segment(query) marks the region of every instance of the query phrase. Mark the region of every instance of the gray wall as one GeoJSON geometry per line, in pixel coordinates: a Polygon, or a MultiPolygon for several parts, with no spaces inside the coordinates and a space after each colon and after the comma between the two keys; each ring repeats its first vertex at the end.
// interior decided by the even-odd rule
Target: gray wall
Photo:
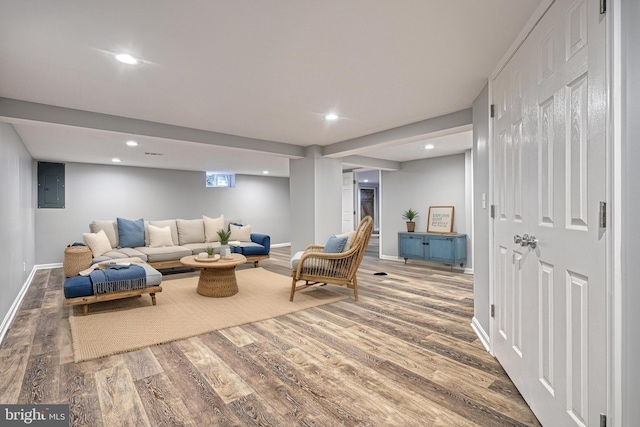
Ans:
{"type": "Polygon", "coordinates": [[[490,332],[490,288],[489,281],[490,259],[489,252],[490,223],[489,194],[490,188],[488,143],[489,137],[489,108],[488,83],[475,100],[473,104],[473,184],[474,192],[473,197],[474,219],[474,314],[476,321],[488,336],[490,332]],[[482,193],[485,194],[486,202],[484,208],[482,204],[482,193]]]}
{"type": "Polygon", "coordinates": [[[153,220],[176,218],[192,219],[201,218],[203,214],[212,217],[224,214],[225,218],[241,219],[244,224],[251,224],[253,232],[270,234],[272,244],[290,242],[289,187],[289,178],[236,175],[236,188],[205,188],[204,172],[186,171],[90,164],[66,163],[66,209],[37,209],[35,215],[35,230],[37,238],[36,264],[62,262],[66,244],[82,240],[82,233],[89,231],[89,225],[92,220],[123,218],[153,220]]]}
{"type": "Polygon", "coordinates": [[[330,158],[322,158],[320,146],[310,146],[306,148],[304,158],[290,160],[290,179],[291,253],[293,254],[304,249],[307,245],[313,243],[324,244],[332,234],[339,233],[342,229],[342,160],[330,158]]]}
{"type": "Polygon", "coordinates": [[[622,147],[622,237],[622,314],[622,365],[621,369],[622,381],[622,425],[626,426],[637,425],[640,418],[640,407],[638,400],[640,393],[640,365],[637,360],[640,353],[640,334],[639,330],[640,318],[640,289],[638,277],[638,243],[640,239],[640,222],[637,217],[640,210],[640,172],[638,168],[640,161],[640,28],[640,3],[636,0],[622,0],[622,76],[623,114],[622,132],[623,136],[622,147]]]}
{"type": "Polygon", "coordinates": [[[407,162],[402,163],[400,171],[383,171],[381,180],[380,189],[382,204],[381,223],[381,252],[383,256],[398,257],[397,232],[406,231],[406,221],[402,219],[402,213],[409,208],[419,211],[419,215],[416,220],[416,231],[426,232],[429,206],[450,205],[454,206],[454,221],[453,230],[462,234],[467,233],[466,227],[465,200],[465,154],[448,156],[407,162]]]}
{"type": "Polygon", "coordinates": [[[31,271],[34,265],[34,225],[35,193],[33,160],[12,125],[0,122],[0,183],[0,199],[1,203],[0,214],[0,241],[3,249],[0,258],[0,270],[2,274],[0,278],[0,321],[4,319],[31,271]]]}

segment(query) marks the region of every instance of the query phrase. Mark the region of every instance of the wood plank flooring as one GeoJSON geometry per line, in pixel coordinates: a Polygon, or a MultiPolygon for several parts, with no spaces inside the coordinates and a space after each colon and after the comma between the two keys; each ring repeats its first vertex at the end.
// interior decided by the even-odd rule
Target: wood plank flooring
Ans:
{"type": "MultiPolygon", "coordinates": [[[[74,364],[68,318],[71,307],[62,306],[63,269],[39,270],[0,348],[0,403],[69,403],[72,426],[386,426],[513,426],[540,425],[499,364],[484,349],[470,327],[473,310],[473,277],[416,261],[405,264],[366,256],[359,271],[359,301],[347,300],[272,319],[110,357],[74,364]]],[[[262,268],[288,276],[289,247],[272,249],[271,259],[259,262],[262,268]]],[[[329,285],[332,290],[352,296],[351,289],[329,285]]],[[[165,281],[198,273],[182,273],[163,277],[165,281]]]]}

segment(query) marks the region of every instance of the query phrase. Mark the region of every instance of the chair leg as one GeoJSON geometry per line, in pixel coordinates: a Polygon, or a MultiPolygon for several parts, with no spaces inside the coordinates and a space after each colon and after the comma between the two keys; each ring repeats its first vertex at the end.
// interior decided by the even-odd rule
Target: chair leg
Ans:
{"type": "Polygon", "coordinates": [[[294,277],[292,280],[292,286],[290,296],[290,301],[293,301],[297,281],[294,277]]]}
{"type": "Polygon", "coordinates": [[[357,282],[357,278],[355,277],[354,277],[353,282],[354,298],[357,302],[358,298],[357,282]]]}

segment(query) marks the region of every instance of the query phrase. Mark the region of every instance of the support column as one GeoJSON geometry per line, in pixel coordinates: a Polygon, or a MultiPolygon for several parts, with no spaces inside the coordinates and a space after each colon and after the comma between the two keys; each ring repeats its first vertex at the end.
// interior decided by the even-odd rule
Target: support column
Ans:
{"type": "Polygon", "coordinates": [[[304,249],[310,243],[325,244],[330,235],[341,232],[342,204],[342,163],[340,159],[327,158],[322,156],[322,147],[316,145],[307,147],[304,159],[290,159],[290,201],[291,223],[291,254],[304,249]]]}

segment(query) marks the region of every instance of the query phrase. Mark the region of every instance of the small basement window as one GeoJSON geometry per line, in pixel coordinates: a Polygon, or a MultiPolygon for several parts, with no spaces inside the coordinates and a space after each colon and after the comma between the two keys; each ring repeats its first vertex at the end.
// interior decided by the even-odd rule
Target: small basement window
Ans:
{"type": "Polygon", "coordinates": [[[235,174],[223,174],[212,172],[206,172],[206,187],[229,187],[227,188],[235,187],[235,174]]]}

